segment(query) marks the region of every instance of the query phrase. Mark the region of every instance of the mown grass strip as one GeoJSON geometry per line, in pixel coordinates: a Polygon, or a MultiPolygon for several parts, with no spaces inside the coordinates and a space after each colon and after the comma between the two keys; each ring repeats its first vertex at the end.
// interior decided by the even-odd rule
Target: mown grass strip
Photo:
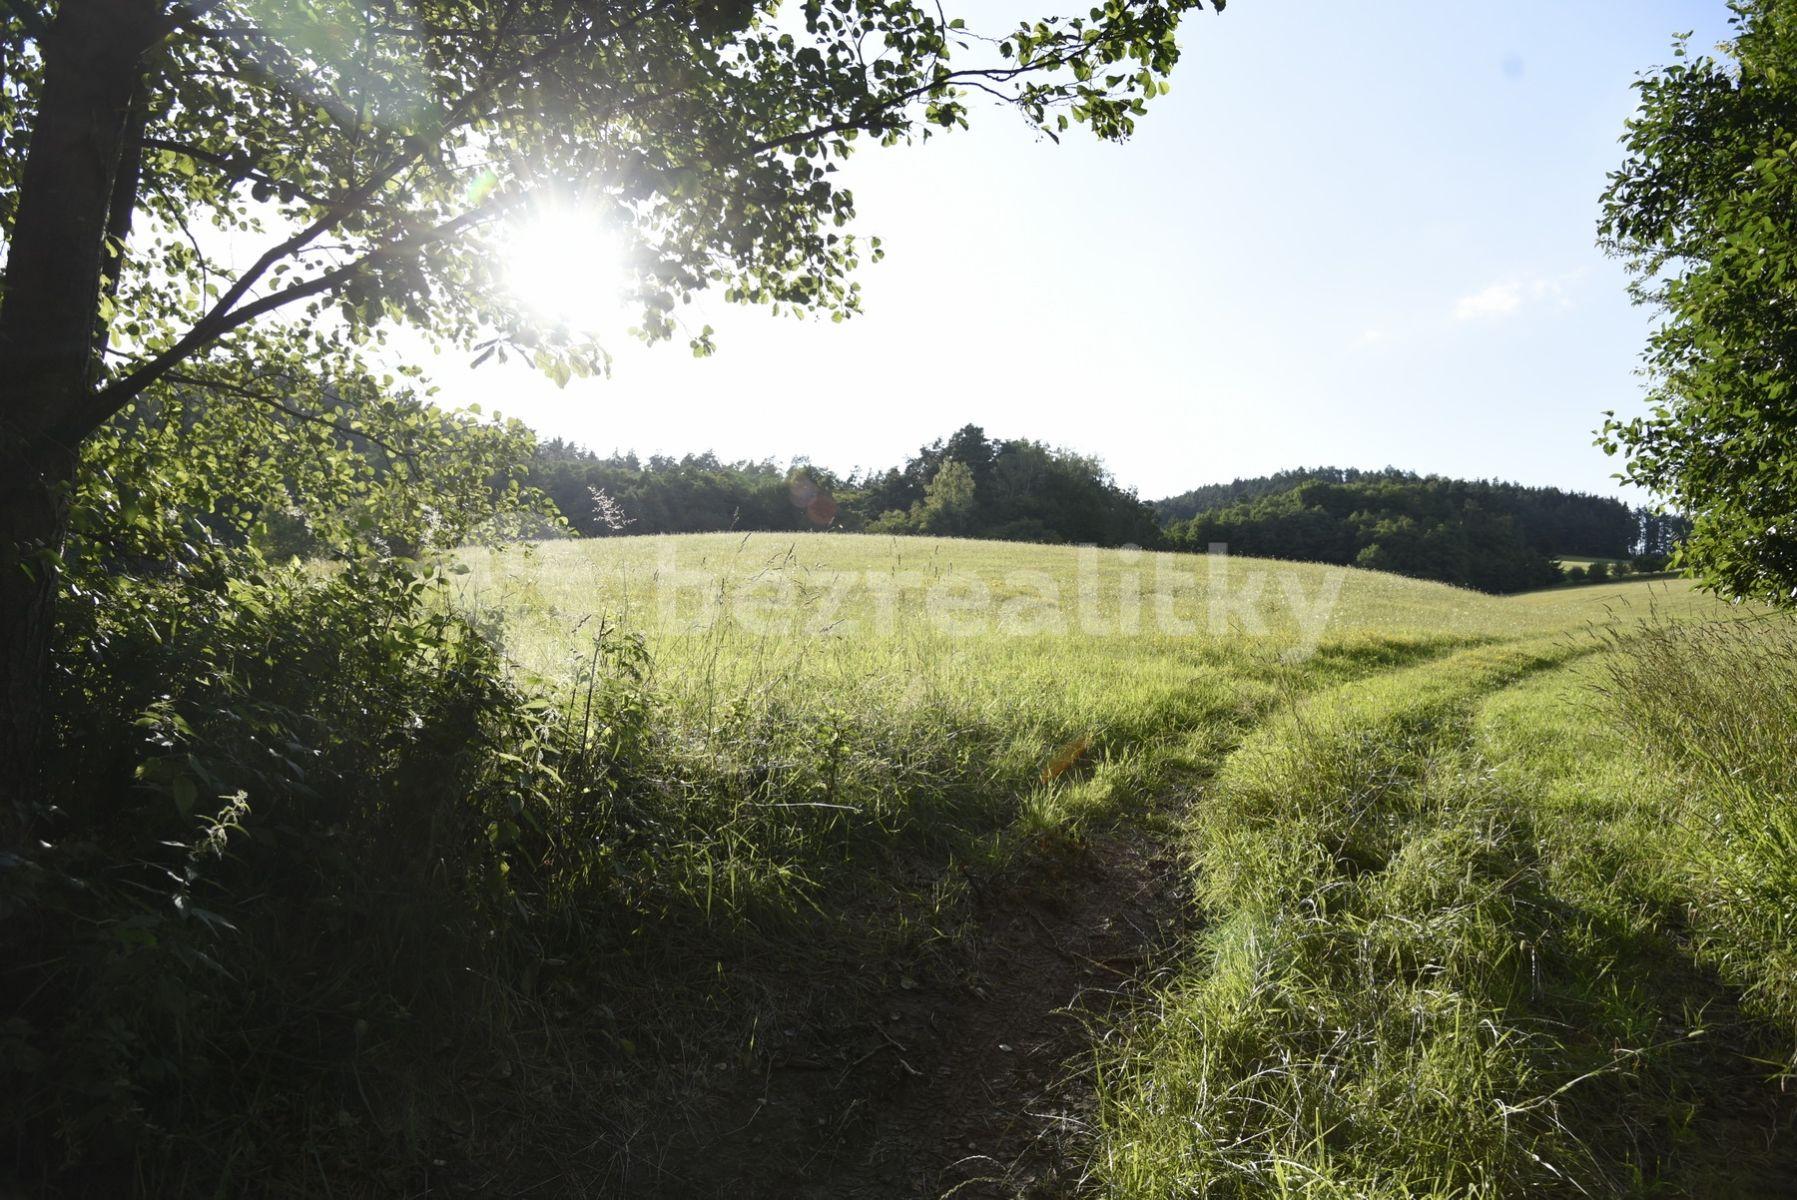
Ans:
{"type": "Polygon", "coordinates": [[[1203,952],[1161,998],[1158,1017],[1103,1066],[1101,1097],[1104,1152],[1096,1168],[1110,1194],[1120,1196],[1489,1196],[1601,1186],[1607,1170],[1564,1121],[1567,1097],[1594,1079],[1625,1068],[1627,1059],[1568,1036],[1569,1017],[1583,1017],[1558,991],[1594,968],[1561,944],[1569,920],[1539,863],[1529,817],[1465,751],[1468,732],[1481,697],[1585,652],[1572,644],[1537,644],[1476,650],[1317,696],[1261,727],[1229,760],[1193,816],[1191,831],[1200,902],[1210,921],[1203,952]]]}
{"type": "Polygon", "coordinates": [[[1210,922],[1201,950],[1159,998],[1159,1010],[1102,1061],[1100,1178],[1112,1196],[1476,1197],[1525,1194],[1758,1196],[1783,1193],[1797,1177],[1790,1099],[1771,1084],[1792,1052],[1788,996],[1789,794],[1797,679],[1790,626],[1651,624],[1605,641],[1479,649],[1314,696],[1258,729],[1228,761],[1189,823],[1200,898],[1210,922]]]}

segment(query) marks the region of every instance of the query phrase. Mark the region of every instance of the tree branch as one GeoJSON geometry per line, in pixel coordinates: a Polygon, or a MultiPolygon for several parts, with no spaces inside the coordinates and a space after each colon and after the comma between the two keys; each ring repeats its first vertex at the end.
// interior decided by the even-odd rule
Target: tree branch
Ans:
{"type": "MultiPolygon", "coordinates": [[[[126,249],[136,207],[141,180],[142,154],[141,140],[147,119],[147,108],[142,81],[133,90],[120,159],[115,173],[109,201],[107,224],[102,254],[102,295],[108,302],[116,299],[124,266],[126,249]]],[[[97,319],[94,338],[96,359],[104,355],[110,339],[111,322],[97,319]]]]}
{"type": "MultiPolygon", "coordinates": [[[[92,394],[63,424],[71,433],[105,419],[180,363],[252,320],[298,301],[330,292],[371,267],[425,249],[496,214],[498,208],[486,204],[422,233],[375,248],[354,261],[245,304],[256,284],[281,261],[294,257],[351,214],[363,209],[391,179],[418,162],[428,148],[408,138],[402,150],[355,188],[319,206],[323,211],[309,224],[262,254],[181,338],[125,376],[92,394]]],[[[1077,44],[1029,63],[942,72],[921,84],[874,99],[868,106],[843,119],[747,144],[717,166],[805,144],[836,134],[878,129],[888,115],[921,98],[962,84],[992,92],[991,84],[1010,83],[1022,76],[1062,67],[1090,50],[1090,44],[1077,44]]],[[[503,81],[544,64],[598,33],[600,21],[589,11],[586,22],[563,31],[504,69],[491,60],[480,78],[444,112],[440,132],[462,126],[503,81]]],[[[239,168],[229,156],[156,139],[143,139],[144,145],[193,156],[231,173],[239,168]]],[[[669,0],[653,0],[605,32],[614,36],[645,21],[668,4],[669,0]]],[[[189,6],[186,20],[193,21],[217,5],[216,1],[189,6]]],[[[244,44],[224,30],[213,29],[247,55],[244,44]]],[[[297,98],[330,110],[318,97],[302,94],[297,98]]]]}
{"type": "MultiPolygon", "coordinates": [[[[92,394],[69,418],[74,423],[103,421],[154,383],[168,375],[175,366],[244,324],[298,301],[329,292],[371,267],[421,251],[499,214],[522,197],[514,196],[487,203],[413,236],[375,248],[354,261],[272,293],[234,310],[216,307],[172,345],[120,379],[92,394]]],[[[234,296],[231,304],[242,298],[243,291],[235,287],[226,296],[234,296]]]]}
{"type": "Polygon", "coordinates": [[[26,0],[0,0],[19,20],[29,34],[41,41],[48,33],[48,27],[43,16],[26,0]]]}
{"type": "Polygon", "coordinates": [[[1018,97],[995,91],[989,84],[1011,82],[1027,74],[1064,67],[1087,48],[1082,46],[1028,65],[974,68],[945,73],[917,86],[877,99],[872,106],[841,120],[753,143],[735,157],[736,161],[768,152],[805,144],[833,134],[855,131],[871,131],[882,117],[932,93],[958,86],[975,86],[1014,105],[1018,103],[1018,97]]]}
{"type": "MultiPolygon", "coordinates": [[[[404,152],[374,172],[359,186],[325,206],[325,211],[311,223],[263,253],[177,342],[123,378],[94,393],[59,423],[72,437],[102,421],[182,361],[250,320],[286,305],[332,289],[365,268],[405,252],[405,243],[381,248],[348,265],[237,308],[258,281],[283,259],[292,257],[373,198],[386,183],[419,160],[425,148],[410,142],[404,152]]],[[[504,71],[492,62],[481,79],[447,110],[441,128],[446,131],[464,123],[478,104],[502,82],[523,68],[539,66],[591,34],[591,27],[567,31],[504,71]]],[[[480,220],[480,208],[428,232],[411,247],[419,250],[480,220]]],[[[613,33],[641,23],[670,0],[654,0],[613,33]]],[[[504,21],[516,9],[508,8],[504,21]]]]}
{"type": "Polygon", "coordinates": [[[176,4],[165,20],[159,37],[166,37],[177,29],[196,23],[222,4],[225,0],[183,0],[176,4]]]}
{"type": "Polygon", "coordinates": [[[360,438],[384,450],[394,457],[404,459],[416,467],[417,459],[415,452],[401,449],[364,431],[342,425],[319,413],[311,413],[287,404],[273,395],[232,382],[171,371],[164,376],[170,382],[217,391],[256,401],[296,418],[324,426],[347,437],[360,438]]]}
{"type": "Polygon", "coordinates": [[[359,124],[356,114],[341,100],[329,94],[321,94],[308,87],[289,61],[285,48],[276,40],[263,37],[259,29],[216,24],[205,27],[237,49],[242,70],[271,90],[283,93],[293,100],[320,110],[345,130],[354,132],[359,124]],[[263,39],[260,49],[252,43],[252,35],[263,39]]]}
{"type": "Polygon", "coordinates": [[[259,182],[283,191],[318,208],[328,208],[333,204],[331,200],[301,191],[261,170],[252,160],[246,157],[235,157],[159,137],[140,137],[138,143],[140,147],[179,155],[214,167],[233,181],[259,182]]]}

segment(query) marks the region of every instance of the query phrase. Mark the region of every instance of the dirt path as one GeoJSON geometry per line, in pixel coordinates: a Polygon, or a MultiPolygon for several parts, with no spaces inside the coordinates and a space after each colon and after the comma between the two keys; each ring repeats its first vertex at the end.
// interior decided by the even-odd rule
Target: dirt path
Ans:
{"type": "Polygon", "coordinates": [[[1179,864],[1144,833],[1130,831],[1047,852],[1000,878],[972,881],[972,925],[956,979],[904,982],[874,1022],[820,1044],[795,1046],[719,1111],[733,1110],[742,1123],[701,1137],[689,1161],[669,1165],[681,1178],[662,1177],[652,1194],[871,1200],[902,1197],[1061,1197],[1077,1190],[1081,1166],[1079,1136],[1090,1116],[1091,1021],[1139,998],[1145,980],[1187,913],[1179,864]]]}

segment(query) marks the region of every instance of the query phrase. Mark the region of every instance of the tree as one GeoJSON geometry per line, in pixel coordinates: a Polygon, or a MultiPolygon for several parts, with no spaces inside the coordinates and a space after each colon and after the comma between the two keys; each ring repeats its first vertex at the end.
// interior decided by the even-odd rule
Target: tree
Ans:
{"type": "Polygon", "coordinates": [[[927,486],[925,498],[917,510],[916,522],[921,532],[940,535],[963,535],[969,533],[976,514],[976,483],[972,468],[957,459],[948,459],[942,463],[935,476],[927,486]]]}
{"type": "Polygon", "coordinates": [[[1609,180],[1600,231],[1606,247],[1634,271],[1634,297],[1664,314],[1644,354],[1653,381],[1648,416],[1621,420],[1609,414],[1599,440],[1608,452],[1626,454],[1624,477],[1659,494],[1692,519],[1677,560],[1719,592],[1786,605],[1797,603],[1797,315],[1797,4],[1789,0],[1737,0],[1728,57],[1692,56],[1681,40],[1674,63],[1639,81],[1640,106],[1626,133],[1627,158],[1609,180]]]}
{"type": "MultiPolygon", "coordinates": [[[[7,0],[0,36],[0,130],[26,153],[0,159],[0,226],[8,249],[0,321],[0,782],[0,821],[22,821],[42,722],[58,564],[80,450],[131,401],[176,384],[227,405],[281,405],[314,413],[334,376],[358,373],[363,347],[402,321],[481,354],[522,353],[558,380],[606,367],[604,347],[591,337],[542,323],[504,289],[497,245],[508,222],[559,203],[626,232],[629,285],[645,339],[674,337],[678,306],[709,286],[735,301],[844,317],[857,309],[853,269],[878,248],[843,231],[855,208],[834,172],[863,138],[886,144],[965,126],[976,96],[1012,106],[1052,138],[1079,122],[1104,139],[1124,139],[1178,57],[1177,24],[1202,0],[1110,0],[1088,16],[1024,23],[1004,36],[978,37],[936,5],[904,0],[811,0],[789,14],[771,0],[420,0],[400,6],[368,0],[61,0],[7,0]],[[260,250],[236,260],[230,250],[259,239],[260,250]]],[[[710,330],[689,333],[695,353],[710,350],[710,330]]]]}
{"type": "Polygon", "coordinates": [[[1166,530],[1171,543],[1196,550],[1221,541],[1240,554],[1346,564],[1453,583],[1492,592],[1513,592],[1546,585],[1558,578],[1546,547],[1559,537],[1605,536],[1625,551],[1636,525],[1627,508],[1613,501],[1490,481],[1468,481],[1396,472],[1338,472],[1322,468],[1204,489],[1179,499],[1181,503],[1204,503],[1238,494],[1257,498],[1204,510],[1166,530]]]}

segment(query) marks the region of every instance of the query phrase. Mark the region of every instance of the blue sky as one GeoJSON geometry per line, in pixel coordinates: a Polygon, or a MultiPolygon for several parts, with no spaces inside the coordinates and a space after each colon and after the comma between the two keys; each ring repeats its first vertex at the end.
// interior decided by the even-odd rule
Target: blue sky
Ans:
{"type": "Polygon", "coordinates": [[[785,459],[799,453],[837,469],[888,465],[970,420],[996,436],[1027,436],[1101,455],[1120,481],[1153,498],[1216,480],[1302,465],[1385,466],[1616,492],[1615,465],[1591,444],[1603,410],[1640,407],[1636,361],[1650,318],[1626,301],[1623,272],[1593,246],[1597,205],[1640,70],[1669,59],[1672,33],[1691,29],[1704,49],[1727,35],[1722,0],[1522,0],[1508,4],[1235,0],[1225,14],[1191,19],[1173,86],[1126,146],[1040,142],[1005,112],[983,112],[971,131],[912,148],[867,151],[851,168],[863,230],[883,237],[889,256],[863,272],[866,316],[846,324],[773,318],[711,300],[686,319],[718,329],[718,355],[694,361],[681,345],[620,346],[613,377],[556,387],[525,369],[438,359],[430,369],[446,403],[480,403],[596,448],[785,459]]]}

